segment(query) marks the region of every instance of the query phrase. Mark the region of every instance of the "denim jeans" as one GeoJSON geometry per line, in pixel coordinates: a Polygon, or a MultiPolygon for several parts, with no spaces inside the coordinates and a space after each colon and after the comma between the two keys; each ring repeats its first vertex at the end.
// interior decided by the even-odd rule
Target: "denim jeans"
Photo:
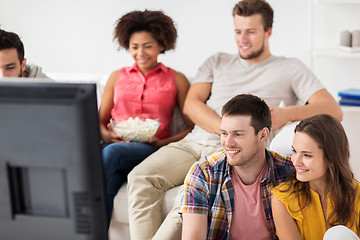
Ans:
{"type": "Polygon", "coordinates": [[[110,222],[113,208],[113,201],[115,196],[123,183],[126,182],[128,173],[137,165],[143,161],[147,157],[157,150],[158,148],[146,143],[130,142],[126,143],[122,142],[123,143],[113,143],[109,144],[105,143],[102,143],[102,155],[105,177],[107,209],[110,222]]]}

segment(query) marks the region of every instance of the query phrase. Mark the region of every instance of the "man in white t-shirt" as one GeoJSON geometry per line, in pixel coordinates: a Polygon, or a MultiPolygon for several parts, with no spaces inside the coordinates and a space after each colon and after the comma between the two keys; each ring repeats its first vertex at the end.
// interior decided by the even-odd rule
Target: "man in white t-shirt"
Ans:
{"type": "Polygon", "coordinates": [[[278,130],[289,122],[301,120],[317,114],[324,113],[332,115],[341,121],[342,117],[341,108],[311,71],[299,60],[273,56],[269,49],[269,39],[272,33],[273,11],[270,5],[262,0],[243,0],[236,4],[233,10],[235,33],[235,38],[238,48],[238,54],[232,54],[218,53],[210,57],[200,68],[188,92],[184,108],[184,112],[195,124],[193,131],[182,140],[163,147],[151,155],[135,168],[128,176],[128,199],[130,234],[132,239],[181,239],[181,220],[178,215],[179,205],[173,209],[162,224],[161,207],[163,197],[166,190],[182,184],[188,171],[193,164],[204,156],[221,150],[219,131],[221,120],[221,107],[235,95],[243,93],[251,93],[263,99],[270,106],[272,119],[272,130],[278,130]],[[283,101],[286,107],[282,108],[277,107],[283,101]]]}

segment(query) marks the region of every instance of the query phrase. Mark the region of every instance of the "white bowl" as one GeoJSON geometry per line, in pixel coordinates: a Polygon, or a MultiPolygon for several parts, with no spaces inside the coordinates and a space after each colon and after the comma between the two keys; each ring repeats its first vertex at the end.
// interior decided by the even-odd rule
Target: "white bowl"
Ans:
{"type": "Polygon", "coordinates": [[[113,118],[110,121],[114,132],[121,136],[123,140],[138,142],[146,142],[156,134],[159,128],[160,124],[160,118],[152,117],[154,118],[147,118],[139,116],[137,117],[129,117],[128,119],[116,122],[113,118]]]}

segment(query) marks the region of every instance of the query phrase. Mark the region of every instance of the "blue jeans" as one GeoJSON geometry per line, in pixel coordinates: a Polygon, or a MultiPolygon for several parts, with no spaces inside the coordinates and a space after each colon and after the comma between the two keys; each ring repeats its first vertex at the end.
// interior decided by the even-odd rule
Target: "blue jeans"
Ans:
{"type": "Polygon", "coordinates": [[[105,143],[102,143],[102,156],[104,169],[105,179],[106,194],[107,208],[109,219],[110,221],[111,217],[113,208],[113,201],[115,196],[123,183],[126,182],[128,173],[137,165],[154,152],[158,149],[158,148],[146,143],[130,142],[126,143],[122,142],[123,143],[113,143],[109,144],[105,143]]]}

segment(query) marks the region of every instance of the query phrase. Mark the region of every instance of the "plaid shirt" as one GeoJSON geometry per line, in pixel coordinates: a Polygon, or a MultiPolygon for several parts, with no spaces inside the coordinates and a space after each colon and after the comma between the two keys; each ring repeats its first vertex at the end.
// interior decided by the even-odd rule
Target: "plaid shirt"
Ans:
{"type": "MultiPolygon", "coordinates": [[[[229,239],[229,235],[234,205],[234,191],[231,179],[231,171],[226,159],[226,155],[223,151],[215,154],[205,157],[194,164],[190,170],[185,180],[185,194],[182,203],[180,213],[187,213],[204,214],[208,216],[208,226],[207,239],[229,239]]],[[[276,153],[265,150],[269,168],[264,178],[262,179],[260,188],[263,205],[267,221],[267,225],[272,239],[277,239],[271,208],[271,188],[277,185],[286,179],[288,171],[293,167],[289,157],[284,157],[276,153]]]]}

